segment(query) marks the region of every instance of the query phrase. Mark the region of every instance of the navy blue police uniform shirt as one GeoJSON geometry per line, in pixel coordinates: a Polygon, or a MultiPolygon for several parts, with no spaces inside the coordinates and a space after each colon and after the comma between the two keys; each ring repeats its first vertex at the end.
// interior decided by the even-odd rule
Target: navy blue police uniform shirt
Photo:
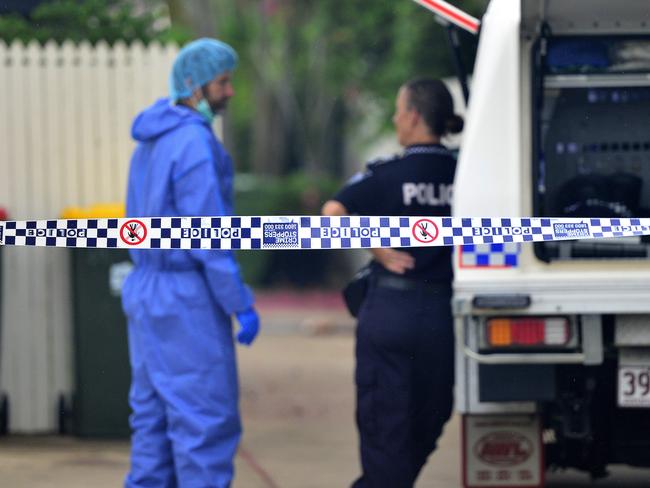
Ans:
{"type": "MultiPolygon", "coordinates": [[[[456,161],[454,155],[441,144],[408,146],[401,155],[392,158],[376,160],[368,163],[365,172],[354,175],[333,198],[344,205],[350,214],[388,216],[451,216],[451,202],[456,161]]],[[[449,246],[439,247],[402,248],[415,258],[415,267],[401,276],[430,283],[440,283],[451,282],[453,275],[451,257],[453,248],[449,246]]],[[[376,262],[372,262],[373,270],[382,273],[391,273],[376,262]]]]}

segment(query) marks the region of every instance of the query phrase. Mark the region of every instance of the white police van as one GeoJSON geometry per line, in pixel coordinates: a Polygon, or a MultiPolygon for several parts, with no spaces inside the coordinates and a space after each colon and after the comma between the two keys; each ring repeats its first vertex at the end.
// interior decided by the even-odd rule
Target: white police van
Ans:
{"type": "MultiPolygon", "coordinates": [[[[605,475],[608,464],[650,467],[650,241],[646,237],[528,244],[466,246],[456,252],[454,309],[457,338],[456,404],[463,417],[463,482],[465,487],[543,486],[546,469],[569,467],[587,471],[595,478],[605,475]]],[[[557,217],[650,217],[650,3],[646,0],[492,0],[483,18],[469,104],[454,189],[454,215],[468,217],[550,216],[557,217]]]]}

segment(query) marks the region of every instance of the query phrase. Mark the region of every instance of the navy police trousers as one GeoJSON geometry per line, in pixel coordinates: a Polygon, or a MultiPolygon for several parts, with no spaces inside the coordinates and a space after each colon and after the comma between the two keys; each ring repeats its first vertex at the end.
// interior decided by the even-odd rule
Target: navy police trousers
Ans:
{"type": "Polygon", "coordinates": [[[356,366],[357,404],[356,417],[360,440],[362,476],[353,483],[353,488],[411,488],[430,453],[434,451],[439,436],[452,411],[454,371],[454,345],[450,286],[423,286],[404,287],[384,286],[373,277],[368,293],[359,314],[356,343],[356,366]]]}

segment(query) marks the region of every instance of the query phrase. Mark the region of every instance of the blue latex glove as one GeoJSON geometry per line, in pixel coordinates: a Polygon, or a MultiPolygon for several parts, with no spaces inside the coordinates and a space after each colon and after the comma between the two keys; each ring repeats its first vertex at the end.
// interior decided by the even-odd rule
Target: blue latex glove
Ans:
{"type": "Polygon", "coordinates": [[[249,345],[253,342],[258,333],[260,324],[258,315],[254,308],[251,307],[243,311],[235,314],[240,325],[240,329],[236,337],[238,342],[242,344],[249,345]]]}

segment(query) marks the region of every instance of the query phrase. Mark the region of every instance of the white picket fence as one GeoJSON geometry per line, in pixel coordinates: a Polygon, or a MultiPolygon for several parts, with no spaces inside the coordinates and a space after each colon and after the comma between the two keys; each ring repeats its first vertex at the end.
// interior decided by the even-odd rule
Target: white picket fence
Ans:
{"type": "MultiPolygon", "coordinates": [[[[119,202],[124,198],[128,164],[133,145],[130,136],[130,126],[134,115],[157,98],[167,94],[168,73],[178,49],[175,45],[117,44],[111,47],[104,43],[98,45],[65,43],[61,46],[50,42],[42,48],[38,43],[5,45],[0,41],[0,207],[6,207],[11,219],[57,218],[64,207],[119,202]]],[[[68,252],[64,250],[4,248],[2,278],[2,334],[0,338],[0,389],[8,393],[11,404],[10,429],[14,432],[45,432],[54,430],[57,424],[56,403],[59,392],[70,393],[72,386],[72,326],[68,252]]]]}

